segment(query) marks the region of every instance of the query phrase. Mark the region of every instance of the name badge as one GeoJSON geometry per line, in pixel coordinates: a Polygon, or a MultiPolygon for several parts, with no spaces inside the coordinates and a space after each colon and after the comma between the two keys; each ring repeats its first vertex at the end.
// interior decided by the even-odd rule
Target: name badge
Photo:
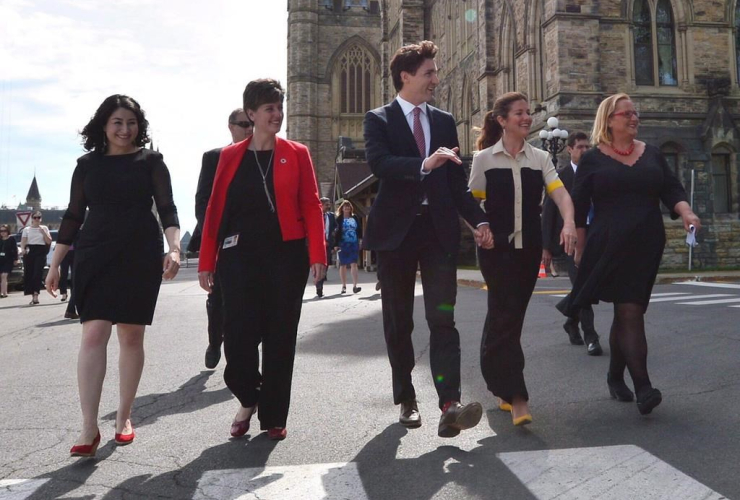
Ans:
{"type": "Polygon", "coordinates": [[[237,245],[239,237],[239,234],[236,234],[225,238],[223,243],[222,248],[225,249],[233,247],[237,245]]]}

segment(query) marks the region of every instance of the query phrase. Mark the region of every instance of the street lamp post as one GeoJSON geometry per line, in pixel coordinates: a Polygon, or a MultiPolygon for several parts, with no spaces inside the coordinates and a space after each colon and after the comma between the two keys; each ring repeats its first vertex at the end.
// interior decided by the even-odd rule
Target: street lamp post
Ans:
{"type": "Polygon", "coordinates": [[[568,135],[567,130],[558,128],[559,120],[555,117],[550,117],[547,121],[547,128],[551,130],[542,129],[539,134],[542,144],[541,148],[551,154],[553,163],[557,169],[557,155],[560,154],[565,148],[568,135]]]}

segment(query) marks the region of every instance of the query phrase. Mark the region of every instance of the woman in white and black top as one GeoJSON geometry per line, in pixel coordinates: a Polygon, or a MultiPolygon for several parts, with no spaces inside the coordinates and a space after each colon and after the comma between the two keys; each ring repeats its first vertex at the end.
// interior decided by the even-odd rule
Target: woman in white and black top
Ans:
{"type": "Polygon", "coordinates": [[[47,226],[41,225],[42,215],[40,211],[37,211],[32,214],[32,224],[23,229],[21,239],[21,252],[24,262],[24,295],[32,295],[32,300],[29,304],[34,305],[39,303],[38,297],[42,284],[42,276],[47,254],[52,241],[51,235],[47,226]]]}

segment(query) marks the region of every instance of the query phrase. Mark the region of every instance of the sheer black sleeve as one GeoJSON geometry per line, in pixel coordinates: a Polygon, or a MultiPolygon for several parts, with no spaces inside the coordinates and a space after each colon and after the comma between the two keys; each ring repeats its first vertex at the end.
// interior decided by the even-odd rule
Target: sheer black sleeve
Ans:
{"type": "Polygon", "coordinates": [[[598,162],[597,149],[593,148],[585,153],[578,164],[578,168],[575,175],[574,184],[571,196],[573,201],[575,212],[575,223],[577,228],[586,228],[587,217],[591,207],[593,187],[593,176],[594,170],[598,168],[598,162]]]}
{"type": "Polygon", "coordinates": [[[84,183],[87,170],[87,163],[83,158],[79,159],[73,174],[71,184],[69,205],[62,219],[58,235],[58,244],[71,245],[84,221],[86,211],[88,204],[84,191],[84,183]]]}
{"type": "Polygon", "coordinates": [[[669,209],[671,219],[675,220],[680,217],[674,210],[676,204],[682,201],[689,202],[684,188],[674,174],[671,169],[662,153],[655,147],[655,154],[662,169],[664,178],[660,196],[662,203],[669,209]]]}
{"type": "Polygon", "coordinates": [[[173,198],[170,174],[161,154],[152,154],[152,180],[154,191],[154,199],[163,229],[170,227],[180,227],[176,208],[173,198]]]}

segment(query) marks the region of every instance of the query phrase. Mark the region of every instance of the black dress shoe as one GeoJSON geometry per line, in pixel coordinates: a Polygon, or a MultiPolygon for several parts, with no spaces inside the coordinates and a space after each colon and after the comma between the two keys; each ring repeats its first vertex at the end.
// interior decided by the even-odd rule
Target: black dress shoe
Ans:
{"type": "Polygon", "coordinates": [[[591,356],[600,356],[604,353],[598,339],[588,343],[587,348],[587,354],[591,356]]]}
{"type": "Polygon", "coordinates": [[[420,427],[422,423],[416,400],[409,400],[401,403],[401,407],[399,421],[402,425],[408,428],[416,428],[420,427]]]}
{"type": "Polygon", "coordinates": [[[205,364],[206,368],[211,369],[215,369],[219,362],[221,357],[221,345],[217,346],[209,345],[206,351],[205,356],[205,364]]]}
{"type": "Polygon", "coordinates": [[[568,335],[570,343],[573,345],[584,345],[577,323],[572,322],[569,320],[562,326],[568,335]]]}
{"type": "Polygon", "coordinates": [[[482,405],[476,401],[463,406],[457,400],[446,404],[443,408],[443,413],[439,421],[438,432],[438,437],[455,437],[463,430],[471,428],[478,424],[483,414],[482,405]]]}
{"type": "Polygon", "coordinates": [[[607,374],[607,382],[610,394],[613,399],[624,402],[629,402],[633,401],[634,397],[633,393],[626,384],[623,379],[621,380],[616,380],[612,378],[610,374],[607,374]]]}
{"type": "Polygon", "coordinates": [[[637,404],[638,410],[642,415],[646,415],[652,412],[652,410],[662,402],[662,395],[659,390],[648,386],[649,387],[644,388],[637,392],[637,404]]]}
{"type": "Polygon", "coordinates": [[[353,293],[357,293],[361,291],[361,287],[356,286],[354,287],[353,288],[353,293]]]}
{"type": "Polygon", "coordinates": [[[316,295],[320,298],[322,298],[324,296],[323,291],[323,282],[321,286],[317,285],[316,288],[316,295]]]}

